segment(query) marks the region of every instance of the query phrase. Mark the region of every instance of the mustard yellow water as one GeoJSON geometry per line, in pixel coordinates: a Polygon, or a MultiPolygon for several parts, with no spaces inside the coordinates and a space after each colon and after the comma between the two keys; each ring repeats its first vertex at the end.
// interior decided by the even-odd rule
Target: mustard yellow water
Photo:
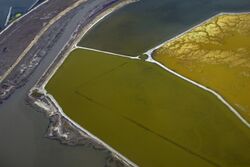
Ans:
{"type": "Polygon", "coordinates": [[[75,49],[49,82],[46,88],[55,98],[66,114],[73,120],[105,142],[132,161],[142,167],[211,167],[215,166],[230,167],[245,167],[250,166],[250,130],[222,103],[213,95],[169,73],[157,65],[139,60],[134,60],[97,52],[79,49],[75,49]]]}
{"type": "Polygon", "coordinates": [[[250,122],[250,14],[226,14],[218,16],[199,26],[177,38],[168,42],[154,53],[154,59],[160,62],[169,68],[201,84],[214,90],[220,94],[250,122]]]}

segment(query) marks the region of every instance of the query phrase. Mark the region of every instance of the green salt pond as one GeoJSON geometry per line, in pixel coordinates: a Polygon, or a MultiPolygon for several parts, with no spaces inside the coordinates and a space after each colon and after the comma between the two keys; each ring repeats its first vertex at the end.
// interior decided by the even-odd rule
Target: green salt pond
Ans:
{"type": "Polygon", "coordinates": [[[164,167],[168,166],[179,167],[201,167],[212,166],[235,167],[245,167],[250,165],[250,130],[241,123],[236,116],[211,94],[190,84],[183,80],[165,71],[156,65],[147,62],[114,56],[103,53],[79,49],[74,50],[47,85],[46,88],[56,99],[68,116],[83,127],[140,166],[147,167],[164,167]]]}

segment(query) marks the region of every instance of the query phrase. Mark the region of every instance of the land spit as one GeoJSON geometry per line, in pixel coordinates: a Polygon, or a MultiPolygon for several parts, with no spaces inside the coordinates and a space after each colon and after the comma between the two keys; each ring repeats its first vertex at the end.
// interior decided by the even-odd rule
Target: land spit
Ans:
{"type": "Polygon", "coordinates": [[[30,49],[41,35],[48,29],[48,25],[55,22],[61,17],[65,14],[72,9],[73,5],[71,4],[77,5],[74,3],[79,3],[79,0],[68,1],[52,0],[46,0],[41,4],[12,23],[2,31],[0,33],[0,56],[1,60],[0,65],[0,81],[1,83],[4,79],[10,72],[18,63],[22,58],[26,51],[30,49]],[[59,16],[60,12],[63,15],[59,16]]]}
{"type": "Polygon", "coordinates": [[[0,66],[0,102],[5,99],[6,99],[13,93],[15,89],[21,86],[25,83],[25,79],[30,75],[34,68],[39,62],[46,52],[45,49],[49,49],[49,46],[52,46],[55,41],[63,30],[63,27],[69,22],[70,16],[74,15],[74,13],[79,5],[83,5],[86,4],[86,0],[75,0],[71,2],[51,1],[48,0],[43,3],[37,7],[32,10],[23,17],[19,19],[11,24],[5,29],[0,34],[0,59],[1,57],[0,66]],[[47,35],[53,35],[47,38],[48,42],[47,46],[41,44],[40,40],[47,35]],[[43,50],[43,53],[39,55],[39,51],[43,50]]]}

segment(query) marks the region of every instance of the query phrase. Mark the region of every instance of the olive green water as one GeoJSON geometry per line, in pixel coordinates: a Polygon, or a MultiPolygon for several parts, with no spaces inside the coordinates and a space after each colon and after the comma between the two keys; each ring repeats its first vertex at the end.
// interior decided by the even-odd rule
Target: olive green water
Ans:
{"type": "Polygon", "coordinates": [[[55,75],[50,81],[46,88],[57,100],[67,115],[86,129],[98,137],[137,164],[144,167],[164,167],[168,166],[173,167],[201,167],[212,166],[235,167],[250,167],[250,130],[240,122],[236,116],[211,94],[165,71],[156,65],[138,60],[133,60],[91,51],[77,49],[73,51],[55,75]]]}

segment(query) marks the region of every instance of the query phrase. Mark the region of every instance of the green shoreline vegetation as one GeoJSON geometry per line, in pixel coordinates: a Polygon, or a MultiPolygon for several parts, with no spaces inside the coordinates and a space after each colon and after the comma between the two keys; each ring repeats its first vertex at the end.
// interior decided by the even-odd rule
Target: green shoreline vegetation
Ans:
{"type": "Polygon", "coordinates": [[[13,22],[23,15],[22,13],[18,12],[14,14],[10,19],[8,23],[9,24],[13,22]]]}
{"type": "Polygon", "coordinates": [[[250,164],[250,131],[224,104],[211,94],[167,72],[158,66],[154,64],[140,60],[135,60],[87,50],[80,49],[76,49],[69,56],[50,81],[46,87],[49,93],[53,95],[66,114],[73,120],[125,156],[140,166],[148,167],[157,166],[181,166],[204,167],[208,166],[241,167],[246,166],[250,164]]]}

